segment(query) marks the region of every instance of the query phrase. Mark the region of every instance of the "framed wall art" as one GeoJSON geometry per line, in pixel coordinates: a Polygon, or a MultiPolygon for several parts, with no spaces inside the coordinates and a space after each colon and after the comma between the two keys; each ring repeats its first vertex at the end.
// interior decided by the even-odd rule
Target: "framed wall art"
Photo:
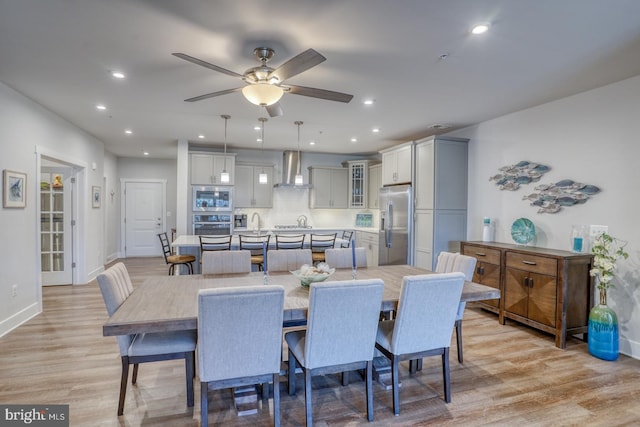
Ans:
{"type": "Polygon", "coordinates": [[[98,186],[93,186],[92,189],[92,208],[100,208],[101,204],[101,188],[98,186]]]}
{"type": "Polygon", "coordinates": [[[3,170],[3,208],[26,208],[26,187],[27,175],[24,173],[7,170],[3,170]]]}

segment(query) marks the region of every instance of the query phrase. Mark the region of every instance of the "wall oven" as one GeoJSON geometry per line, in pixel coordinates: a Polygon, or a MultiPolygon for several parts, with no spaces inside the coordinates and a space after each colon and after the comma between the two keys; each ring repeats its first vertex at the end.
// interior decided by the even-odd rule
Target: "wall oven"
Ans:
{"type": "Polygon", "coordinates": [[[213,214],[209,213],[203,214],[197,213],[193,215],[193,235],[228,235],[232,234],[232,219],[233,215],[230,211],[229,213],[217,213],[213,214]]]}
{"type": "Polygon", "coordinates": [[[192,193],[193,212],[232,212],[233,200],[233,187],[223,186],[193,186],[192,193]]]}

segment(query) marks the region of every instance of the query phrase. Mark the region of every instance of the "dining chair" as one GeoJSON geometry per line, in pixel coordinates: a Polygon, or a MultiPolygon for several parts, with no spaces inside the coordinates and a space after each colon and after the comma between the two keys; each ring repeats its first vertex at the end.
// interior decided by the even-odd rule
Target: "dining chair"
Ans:
{"type": "Polygon", "coordinates": [[[251,273],[251,252],[247,250],[232,250],[230,251],[204,251],[202,257],[202,274],[219,274],[242,273],[251,273]]]}
{"type": "Polygon", "coordinates": [[[275,234],[276,248],[277,250],[286,249],[302,249],[303,247],[305,236],[304,234],[299,235],[283,234],[275,234]]]}
{"type": "MultiPolygon", "coordinates": [[[[123,414],[129,370],[129,365],[134,365],[132,377],[132,384],[136,384],[139,363],[167,360],[185,359],[187,402],[188,407],[192,407],[194,403],[194,391],[193,386],[196,338],[196,331],[173,331],[169,332],[148,333],[116,336],[121,356],[122,368],[119,401],[117,413],[119,417],[123,414]]],[[[133,287],[127,270],[124,264],[119,262],[97,276],[99,286],[109,317],[114,313],[133,291],[133,287]]]]}
{"type": "Polygon", "coordinates": [[[175,272],[175,266],[186,266],[189,274],[193,274],[193,263],[196,259],[196,257],[192,255],[176,255],[172,253],[171,247],[169,242],[168,237],[166,232],[158,234],[162,247],[164,259],[166,264],[170,265],[168,273],[169,275],[173,275],[175,272]]]}
{"type": "Polygon", "coordinates": [[[344,248],[349,248],[351,244],[353,233],[353,231],[344,230],[341,237],[342,240],[347,241],[341,243],[341,247],[344,248]]]}
{"type": "Polygon", "coordinates": [[[299,269],[303,264],[312,265],[312,257],[310,249],[291,249],[289,250],[271,250],[267,252],[267,267],[269,272],[276,272],[291,271],[299,269]]]}
{"type": "MultiPolygon", "coordinates": [[[[438,255],[436,267],[435,271],[439,273],[460,272],[464,274],[467,281],[472,281],[473,276],[477,260],[476,258],[456,253],[452,253],[443,251],[438,255]]],[[[459,363],[463,363],[462,323],[466,302],[462,301],[459,304],[455,325],[457,348],[457,354],[459,363]]]]}
{"type": "Polygon", "coordinates": [[[365,369],[365,377],[367,420],[374,421],[372,379],[374,347],[384,285],[381,279],[334,281],[311,284],[309,292],[309,306],[306,330],[291,331],[285,334],[285,340],[288,346],[288,388],[290,396],[295,394],[295,376],[296,364],[301,366],[304,378],[306,425],[312,427],[312,409],[311,382],[312,376],[343,372],[346,376],[350,370],[365,369]]]}
{"type": "Polygon", "coordinates": [[[375,347],[387,358],[391,361],[391,367],[393,402],[393,409],[395,416],[400,414],[399,389],[399,362],[410,359],[410,374],[416,371],[416,359],[428,356],[440,355],[442,360],[445,402],[451,402],[449,359],[449,351],[452,332],[465,278],[464,274],[458,272],[409,276],[404,276],[395,318],[391,320],[384,320],[379,323],[375,347]]]}
{"type": "Polygon", "coordinates": [[[280,406],[279,379],[281,364],[282,332],[284,300],[284,287],[271,285],[228,288],[204,289],[198,292],[198,352],[199,374],[201,385],[201,426],[208,426],[208,391],[249,385],[273,382],[273,410],[275,427],[280,425],[280,406]]]}
{"type": "Polygon", "coordinates": [[[311,234],[310,241],[310,246],[312,253],[312,260],[314,264],[321,262],[325,262],[325,250],[330,248],[334,248],[336,239],[337,233],[330,234],[311,234]]]}
{"type": "MultiPolygon", "coordinates": [[[[325,261],[330,267],[337,268],[353,268],[353,255],[352,248],[332,248],[325,251],[325,261]]],[[[365,248],[355,248],[356,263],[356,267],[361,268],[367,267],[366,251],[365,248]]]]}
{"type": "Polygon", "coordinates": [[[249,250],[251,253],[251,264],[256,265],[259,271],[263,271],[264,261],[264,249],[263,244],[266,244],[267,251],[271,235],[245,235],[241,234],[238,235],[239,241],[239,248],[242,250],[249,250]]]}

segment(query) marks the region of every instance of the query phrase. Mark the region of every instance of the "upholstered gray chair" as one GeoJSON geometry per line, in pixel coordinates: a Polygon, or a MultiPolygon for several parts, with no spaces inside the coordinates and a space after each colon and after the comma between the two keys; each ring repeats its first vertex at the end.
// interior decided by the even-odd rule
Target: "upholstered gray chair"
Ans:
{"type": "MultiPolygon", "coordinates": [[[[166,360],[185,359],[187,399],[187,405],[191,408],[194,404],[194,394],[193,385],[196,336],[196,332],[180,331],[161,333],[151,333],[117,336],[122,362],[122,370],[118,411],[118,416],[123,414],[129,370],[129,365],[134,364],[132,384],[136,384],[139,363],[166,360]]],[[[133,287],[127,269],[123,263],[117,263],[103,273],[98,275],[97,279],[109,316],[114,313],[133,291],[133,287]]]]}
{"type": "Polygon", "coordinates": [[[300,365],[304,374],[306,411],[306,425],[310,427],[312,422],[311,376],[316,375],[341,372],[346,376],[350,370],[366,369],[366,386],[367,416],[369,421],[373,420],[373,403],[372,380],[373,359],[375,339],[383,292],[383,282],[379,279],[366,280],[336,281],[311,284],[310,289],[307,329],[288,332],[284,336],[289,349],[288,370],[288,386],[290,395],[295,394],[295,373],[296,363],[300,365]]]}
{"type": "Polygon", "coordinates": [[[279,379],[281,359],[284,297],[284,288],[272,285],[228,288],[205,289],[200,291],[198,297],[198,351],[199,373],[201,384],[201,426],[208,426],[208,390],[212,390],[273,382],[273,409],[275,426],[280,426],[280,406],[279,379]]]}
{"type": "Polygon", "coordinates": [[[310,249],[288,249],[286,250],[269,250],[267,253],[267,270],[271,272],[279,272],[296,270],[304,264],[312,265],[312,257],[310,249]]]}
{"type": "Polygon", "coordinates": [[[430,274],[404,277],[395,319],[381,321],[378,328],[375,348],[391,361],[393,404],[394,415],[400,414],[399,389],[399,361],[410,360],[410,373],[416,372],[414,360],[428,356],[441,355],[443,371],[445,402],[451,402],[449,363],[449,350],[452,332],[465,278],[462,273],[446,273],[442,274],[430,274]]]}
{"type": "Polygon", "coordinates": [[[251,252],[248,250],[234,250],[230,251],[206,251],[202,253],[202,274],[218,274],[241,273],[247,273],[251,272],[251,252]]]}
{"type": "MultiPolygon", "coordinates": [[[[441,273],[456,272],[460,272],[464,274],[467,281],[472,281],[473,276],[477,260],[473,257],[467,256],[457,253],[443,252],[438,255],[436,268],[436,272],[441,273]]],[[[455,325],[457,348],[457,354],[459,363],[463,363],[462,325],[462,321],[466,304],[466,302],[462,301],[459,304],[455,325]]]]}
{"type": "MultiPolygon", "coordinates": [[[[325,261],[330,267],[337,268],[353,268],[353,257],[352,248],[334,248],[325,250],[325,261]]],[[[367,267],[366,251],[365,248],[355,248],[356,262],[356,267],[362,268],[367,267]]]]}

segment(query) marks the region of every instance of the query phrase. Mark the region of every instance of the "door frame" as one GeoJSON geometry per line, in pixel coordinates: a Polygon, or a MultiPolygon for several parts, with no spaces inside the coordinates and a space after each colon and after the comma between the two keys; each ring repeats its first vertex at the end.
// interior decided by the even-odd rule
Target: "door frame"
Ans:
{"type": "Polygon", "coordinates": [[[120,252],[126,259],[127,255],[125,250],[126,242],[126,185],[130,183],[158,183],[162,185],[162,214],[161,212],[162,231],[166,232],[166,189],[167,179],[147,179],[125,178],[120,178],[120,198],[121,202],[120,229],[121,233],[120,244],[120,252]]]}

